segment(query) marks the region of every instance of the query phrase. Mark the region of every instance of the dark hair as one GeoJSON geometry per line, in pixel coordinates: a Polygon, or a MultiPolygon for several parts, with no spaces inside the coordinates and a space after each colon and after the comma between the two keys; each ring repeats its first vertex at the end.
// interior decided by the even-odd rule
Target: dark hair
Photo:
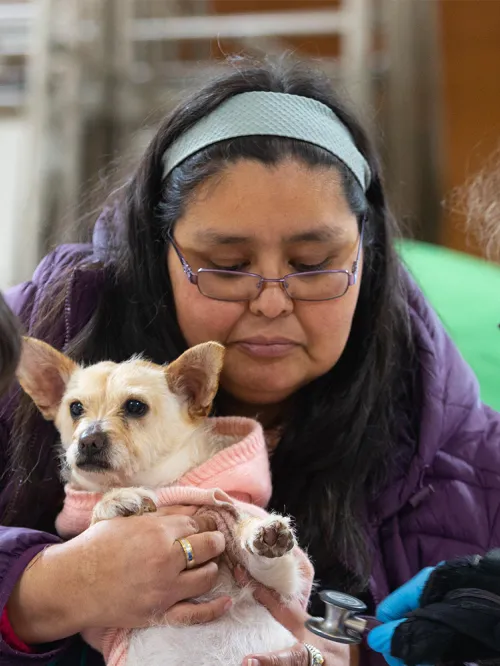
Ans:
{"type": "Polygon", "coordinates": [[[6,390],[14,378],[14,373],[20,357],[21,341],[18,324],[14,315],[0,293],[0,396],[6,390]]]}
{"type": "MultiPolygon", "coordinates": [[[[89,324],[71,342],[67,350],[77,360],[93,363],[106,358],[121,361],[140,351],[160,364],[176,357],[187,346],[177,324],[166,260],[167,232],[181,215],[197,185],[238,159],[250,159],[273,165],[290,156],[312,167],[331,166],[341,172],[347,198],[358,219],[366,218],[363,277],[352,329],[345,351],[334,368],[295,395],[295,405],[272,460],[273,488],[271,507],[294,515],[302,544],[308,548],[320,578],[346,590],[357,591],[365,586],[370,569],[370,555],[364,528],[364,501],[384,485],[396,462],[402,418],[414,398],[412,384],[404,375],[413,369],[406,301],[393,244],[395,225],[387,209],[377,161],[363,130],[334,94],[327,77],[300,64],[282,61],[272,64],[242,63],[183,102],[161,125],[133,175],[109,210],[107,224],[110,237],[105,265],[110,278],[89,324]],[[164,183],[161,162],[166,149],[182,133],[233,95],[253,90],[282,92],[314,98],[332,108],[351,132],[353,140],[370,165],[373,179],[365,195],[349,170],[330,153],[301,141],[264,137],[239,138],[208,147],[180,164],[164,183]]],[[[43,480],[56,478],[56,463],[47,458],[17,495],[15,522],[40,527],[40,511],[33,502],[43,480]]],[[[14,468],[32,474],[42,443],[28,445],[33,423],[18,429],[14,468]]],[[[57,491],[45,495],[54,514],[57,491]]],[[[25,406],[19,424],[27,424],[25,406]]],[[[52,429],[47,439],[56,440],[52,429]]]]}

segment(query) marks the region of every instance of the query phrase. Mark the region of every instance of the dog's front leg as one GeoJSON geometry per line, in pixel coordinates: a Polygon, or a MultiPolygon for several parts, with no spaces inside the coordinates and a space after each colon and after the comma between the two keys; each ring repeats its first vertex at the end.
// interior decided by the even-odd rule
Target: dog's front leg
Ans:
{"type": "Polygon", "coordinates": [[[155,493],[145,488],[119,488],[110,491],[97,503],[93,510],[91,524],[104,520],[108,520],[117,517],[123,517],[135,515],[141,515],[145,513],[155,512],[157,508],[157,499],[155,493]]]}
{"type": "Polygon", "coordinates": [[[250,574],[259,582],[275,590],[284,598],[290,598],[298,595],[301,588],[301,576],[300,563],[293,550],[297,545],[295,535],[288,518],[277,515],[271,515],[266,519],[249,518],[241,522],[238,526],[238,532],[243,547],[246,551],[247,567],[250,574]]]}

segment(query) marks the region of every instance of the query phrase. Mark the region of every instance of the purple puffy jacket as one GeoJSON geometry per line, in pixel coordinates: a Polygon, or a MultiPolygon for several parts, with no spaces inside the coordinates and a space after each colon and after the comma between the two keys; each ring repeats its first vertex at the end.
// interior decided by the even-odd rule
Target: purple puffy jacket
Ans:
{"type": "MultiPolygon", "coordinates": [[[[416,286],[410,284],[409,303],[416,346],[420,358],[422,403],[420,417],[420,439],[417,451],[405,475],[394,481],[369,508],[367,536],[373,546],[373,565],[370,588],[374,603],[378,602],[424,567],[462,554],[481,553],[500,544],[500,415],[481,403],[477,381],[416,286]]],[[[78,332],[91,316],[104,275],[101,271],[78,267],[80,259],[94,257],[97,247],[90,245],[63,245],[42,261],[31,281],[16,287],[6,294],[10,306],[21,318],[28,331],[35,316],[40,296],[55,277],[68,268],[73,271],[66,295],[65,321],[54,322],[51,342],[61,347],[78,332]]],[[[16,581],[31,558],[46,545],[58,541],[54,536],[26,529],[0,528],[0,615],[16,581]]],[[[16,653],[0,640],[0,664],[48,664],[64,649],[64,644],[49,653],[29,656],[16,653]]],[[[0,465],[9,443],[9,413],[0,422],[0,465]]],[[[362,649],[362,663],[385,664],[380,656],[362,649]]],[[[8,491],[4,488],[0,495],[0,508],[8,499],[8,491]]]]}

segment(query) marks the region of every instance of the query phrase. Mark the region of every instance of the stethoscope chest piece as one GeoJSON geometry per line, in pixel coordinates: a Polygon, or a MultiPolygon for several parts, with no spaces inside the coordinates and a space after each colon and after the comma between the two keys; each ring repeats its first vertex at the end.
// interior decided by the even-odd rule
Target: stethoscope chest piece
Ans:
{"type": "Polygon", "coordinates": [[[360,613],[366,612],[367,608],[363,602],[356,598],[340,592],[330,591],[321,591],[319,596],[326,606],[326,614],[324,618],[311,617],[306,623],[306,627],[315,634],[325,639],[345,644],[357,644],[361,641],[368,622],[363,617],[359,617],[360,613]]]}

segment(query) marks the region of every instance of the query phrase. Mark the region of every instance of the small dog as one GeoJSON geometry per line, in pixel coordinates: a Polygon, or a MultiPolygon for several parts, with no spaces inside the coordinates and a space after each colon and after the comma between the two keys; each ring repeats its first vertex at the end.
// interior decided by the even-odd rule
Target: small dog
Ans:
{"type": "MultiPolygon", "coordinates": [[[[217,389],[225,350],[219,343],[210,342],[194,346],[168,366],[159,366],[136,357],[123,363],[103,362],[83,368],[69,358],[41,341],[25,337],[17,374],[21,385],[34,401],[45,418],[54,422],[61,436],[63,474],[70,488],[91,493],[105,493],[93,510],[91,522],[157,510],[159,489],[174,486],[179,480],[237,443],[234,435],[222,434],[213,425],[220,420],[208,418],[217,389]]],[[[294,644],[297,640],[254,600],[250,588],[242,589],[235,582],[228,565],[221,563],[217,587],[205,600],[225,593],[233,599],[233,606],[224,617],[212,623],[193,627],[157,626],[132,632],[125,660],[117,661],[107,657],[109,663],[181,666],[188,659],[199,666],[239,666],[248,654],[283,649],[294,644]]],[[[234,534],[248,571],[256,581],[277,591],[283,599],[300,598],[306,603],[312,581],[312,566],[297,546],[294,533],[287,517],[242,511],[237,517],[234,534]]]]}

